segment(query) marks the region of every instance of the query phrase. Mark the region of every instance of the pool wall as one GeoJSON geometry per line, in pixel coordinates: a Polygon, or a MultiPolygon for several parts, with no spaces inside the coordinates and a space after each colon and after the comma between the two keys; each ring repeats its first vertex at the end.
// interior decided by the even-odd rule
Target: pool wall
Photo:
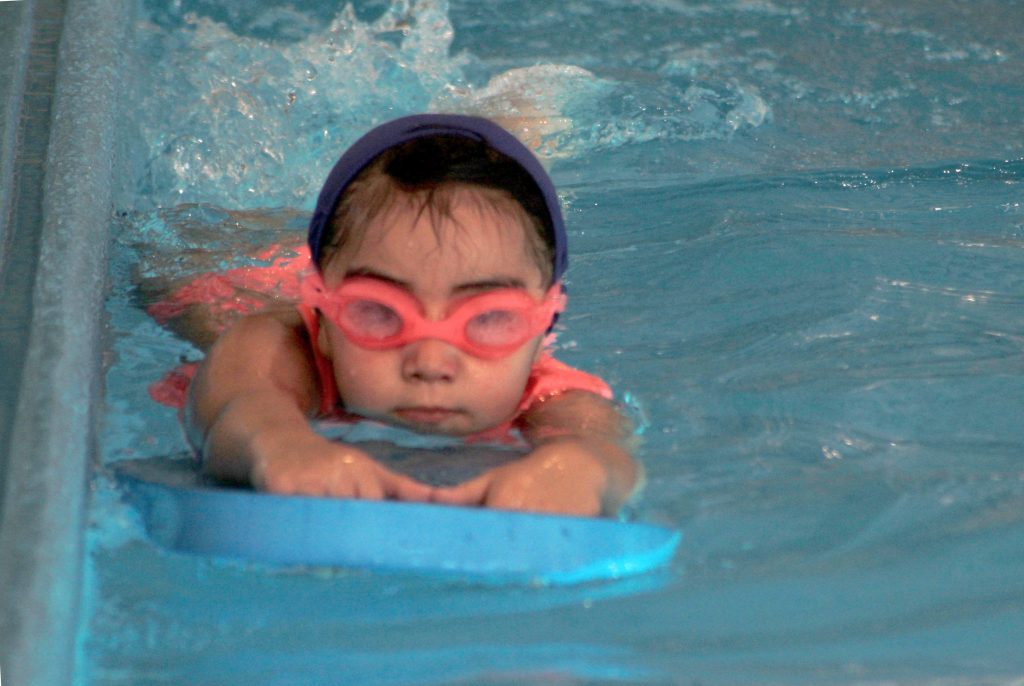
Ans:
{"type": "Polygon", "coordinates": [[[4,59],[0,91],[3,122],[0,131],[0,289],[0,350],[2,354],[0,446],[0,668],[6,684],[39,686],[66,685],[73,680],[83,561],[83,543],[89,472],[97,456],[97,423],[101,417],[103,313],[116,146],[115,132],[123,85],[124,51],[136,7],[125,0],[30,0],[0,3],[0,54],[4,59]]]}

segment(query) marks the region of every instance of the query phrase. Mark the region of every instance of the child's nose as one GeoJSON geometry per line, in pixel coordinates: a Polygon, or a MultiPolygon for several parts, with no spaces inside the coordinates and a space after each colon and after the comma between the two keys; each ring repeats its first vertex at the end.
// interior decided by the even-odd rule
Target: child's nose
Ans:
{"type": "Polygon", "coordinates": [[[414,381],[437,382],[445,382],[453,380],[458,370],[461,352],[453,346],[441,340],[428,338],[411,343],[405,347],[402,371],[404,378],[414,381]]]}

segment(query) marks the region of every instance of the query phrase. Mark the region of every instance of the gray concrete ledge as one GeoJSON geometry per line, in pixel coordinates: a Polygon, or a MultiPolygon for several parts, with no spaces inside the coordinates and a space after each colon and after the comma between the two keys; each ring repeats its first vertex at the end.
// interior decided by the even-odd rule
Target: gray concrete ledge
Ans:
{"type": "MultiPolygon", "coordinates": [[[[103,302],[105,295],[117,113],[125,39],[134,18],[134,6],[124,0],[38,0],[26,3],[22,11],[31,15],[33,37],[39,38],[42,21],[62,21],[42,186],[42,210],[37,227],[25,226],[33,217],[23,216],[14,230],[39,233],[26,348],[3,474],[0,528],[0,661],[5,683],[17,686],[65,686],[73,681],[76,636],[78,628],[88,475],[97,453],[96,424],[101,415],[103,302]]],[[[15,85],[11,92],[29,94],[15,85]]]]}

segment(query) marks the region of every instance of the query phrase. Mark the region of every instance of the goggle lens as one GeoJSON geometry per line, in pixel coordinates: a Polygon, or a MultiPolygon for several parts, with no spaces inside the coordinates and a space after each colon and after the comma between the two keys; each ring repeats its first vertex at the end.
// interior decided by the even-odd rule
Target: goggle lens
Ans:
{"type": "Polygon", "coordinates": [[[522,311],[506,309],[494,309],[480,314],[470,319],[466,326],[465,331],[467,337],[478,345],[499,347],[524,342],[533,335],[530,329],[528,319],[522,311]]]}
{"type": "Polygon", "coordinates": [[[383,303],[367,299],[357,299],[347,302],[340,310],[339,325],[345,332],[351,332],[361,338],[385,341],[399,335],[403,327],[403,319],[395,310],[383,303]]]}

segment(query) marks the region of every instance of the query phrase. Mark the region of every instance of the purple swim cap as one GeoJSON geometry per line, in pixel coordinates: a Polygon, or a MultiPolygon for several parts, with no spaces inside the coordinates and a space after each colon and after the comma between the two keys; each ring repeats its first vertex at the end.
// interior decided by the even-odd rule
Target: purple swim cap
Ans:
{"type": "Polygon", "coordinates": [[[412,140],[440,135],[458,136],[482,142],[515,161],[534,181],[544,200],[550,222],[554,249],[553,264],[553,281],[558,282],[566,270],[568,259],[567,244],[560,204],[552,181],[535,155],[509,132],[489,120],[474,116],[447,114],[422,114],[403,117],[383,124],[371,130],[345,151],[331,171],[321,190],[309,227],[308,242],[314,264],[319,263],[327,228],[343,192],[361,171],[381,154],[392,147],[412,140]]]}

